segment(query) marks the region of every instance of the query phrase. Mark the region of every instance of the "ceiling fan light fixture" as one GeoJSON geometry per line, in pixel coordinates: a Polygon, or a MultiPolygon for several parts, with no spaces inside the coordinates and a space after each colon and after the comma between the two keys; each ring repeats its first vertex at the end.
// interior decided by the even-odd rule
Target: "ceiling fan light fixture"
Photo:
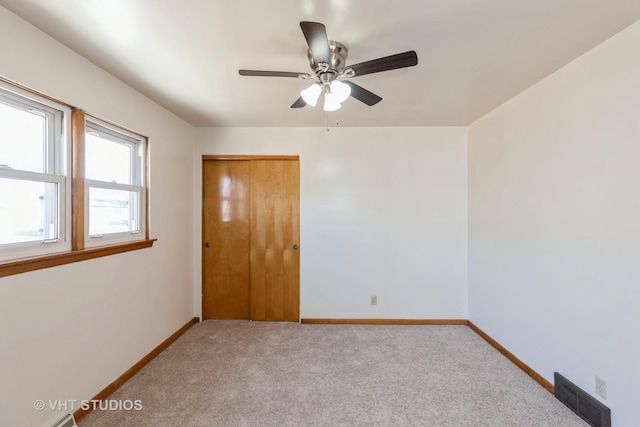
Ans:
{"type": "Polygon", "coordinates": [[[351,88],[349,85],[337,80],[333,80],[330,84],[331,93],[335,98],[338,103],[342,103],[348,99],[351,93],[351,88]]]}
{"type": "Polygon", "coordinates": [[[339,102],[337,97],[332,93],[328,91],[325,95],[324,105],[323,109],[328,112],[337,110],[342,107],[341,106],[340,102],[339,102]]]}
{"type": "Polygon", "coordinates": [[[300,94],[304,101],[310,106],[315,107],[319,98],[320,94],[322,93],[322,89],[321,85],[317,83],[314,83],[306,89],[302,90],[300,94]]]}
{"type": "Polygon", "coordinates": [[[315,83],[300,92],[300,97],[289,107],[298,109],[307,105],[315,107],[321,94],[325,94],[324,111],[335,111],[341,107],[341,103],[352,97],[368,106],[372,106],[383,100],[379,96],[348,80],[338,81],[338,79],[348,79],[356,77],[414,66],[418,65],[418,58],[415,51],[408,51],[346,66],[347,62],[348,50],[345,45],[328,39],[325,26],[320,22],[301,21],[300,26],[308,46],[307,57],[312,73],[307,73],[259,70],[239,70],[239,74],[243,76],[274,77],[292,77],[304,79],[316,79],[315,83]]]}

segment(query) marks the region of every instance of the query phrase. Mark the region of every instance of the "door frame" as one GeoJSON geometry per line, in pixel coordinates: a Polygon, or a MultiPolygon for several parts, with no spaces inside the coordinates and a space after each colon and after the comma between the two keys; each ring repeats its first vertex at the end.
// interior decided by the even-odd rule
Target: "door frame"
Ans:
{"type": "MultiPolygon", "coordinates": [[[[201,206],[201,223],[200,244],[201,258],[200,256],[201,270],[201,284],[200,289],[201,311],[201,316],[204,320],[204,288],[205,282],[204,261],[205,223],[205,213],[204,198],[205,194],[204,177],[204,162],[209,161],[235,161],[262,160],[295,160],[300,161],[300,156],[298,155],[213,155],[203,154],[201,157],[201,174],[200,178],[201,192],[200,200],[201,206]]],[[[301,317],[300,306],[300,298],[298,298],[298,322],[301,317]]],[[[298,294],[300,295],[300,282],[298,279],[298,286],[299,290],[298,294]]],[[[300,196],[298,201],[300,202],[300,196]]],[[[300,242],[298,244],[302,246],[300,242]]]]}

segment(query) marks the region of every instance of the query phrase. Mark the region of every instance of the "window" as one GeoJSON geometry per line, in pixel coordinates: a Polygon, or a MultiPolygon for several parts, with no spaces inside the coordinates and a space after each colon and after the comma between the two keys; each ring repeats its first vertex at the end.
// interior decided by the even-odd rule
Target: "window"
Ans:
{"type": "Polygon", "coordinates": [[[145,138],[94,118],[87,117],[85,128],[85,246],[89,247],[103,244],[145,239],[145,221],[144,160],[146,142],[145,138]]]}
{"type": "Polygon", "coordinates": [[[70,249],[70,214],[69,143],[70,108],[0,82],[0,260],[52,253],[70,249]]]}
{"type": "Polygon", "coordinates": [[[111,123],[86,115],[83,110],[74,108],[0,77],[0,277],[150,247],[155,240],[148,237],[147,204],[148,179],[147,174],[147,138],[111,123]]]}

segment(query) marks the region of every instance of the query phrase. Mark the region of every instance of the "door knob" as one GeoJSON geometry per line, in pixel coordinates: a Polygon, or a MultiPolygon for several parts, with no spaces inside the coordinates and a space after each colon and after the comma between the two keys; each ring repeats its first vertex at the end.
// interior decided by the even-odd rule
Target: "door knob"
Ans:
{"type": "Polygon", "coordinates": [[[206,242],[205,245],[206,248],[210,248],[210,243],[208,242],[206,242]]]}
{"type": "Polygon", "coordinates": [[[298,250],[299,248],[300,247],[296,244],[294,244],[293,247],[294,250],[298,250]]]}

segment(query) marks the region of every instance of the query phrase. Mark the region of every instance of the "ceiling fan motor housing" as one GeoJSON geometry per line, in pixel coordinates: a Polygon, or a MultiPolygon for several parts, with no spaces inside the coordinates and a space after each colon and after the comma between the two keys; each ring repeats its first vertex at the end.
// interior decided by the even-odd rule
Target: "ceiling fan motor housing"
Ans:
{"type": "Polygon", "coordinates": [[[323,62],[317,63],[312,55],[311,50],[308,51],[307,55],[310,66],[313,71],[322,83],[327,83],[339,76],[345,68],[348,51],[347,47],[339,42],[329,41],[329,44],[331,56],[330,63],[325,65],[323,62]]]}

